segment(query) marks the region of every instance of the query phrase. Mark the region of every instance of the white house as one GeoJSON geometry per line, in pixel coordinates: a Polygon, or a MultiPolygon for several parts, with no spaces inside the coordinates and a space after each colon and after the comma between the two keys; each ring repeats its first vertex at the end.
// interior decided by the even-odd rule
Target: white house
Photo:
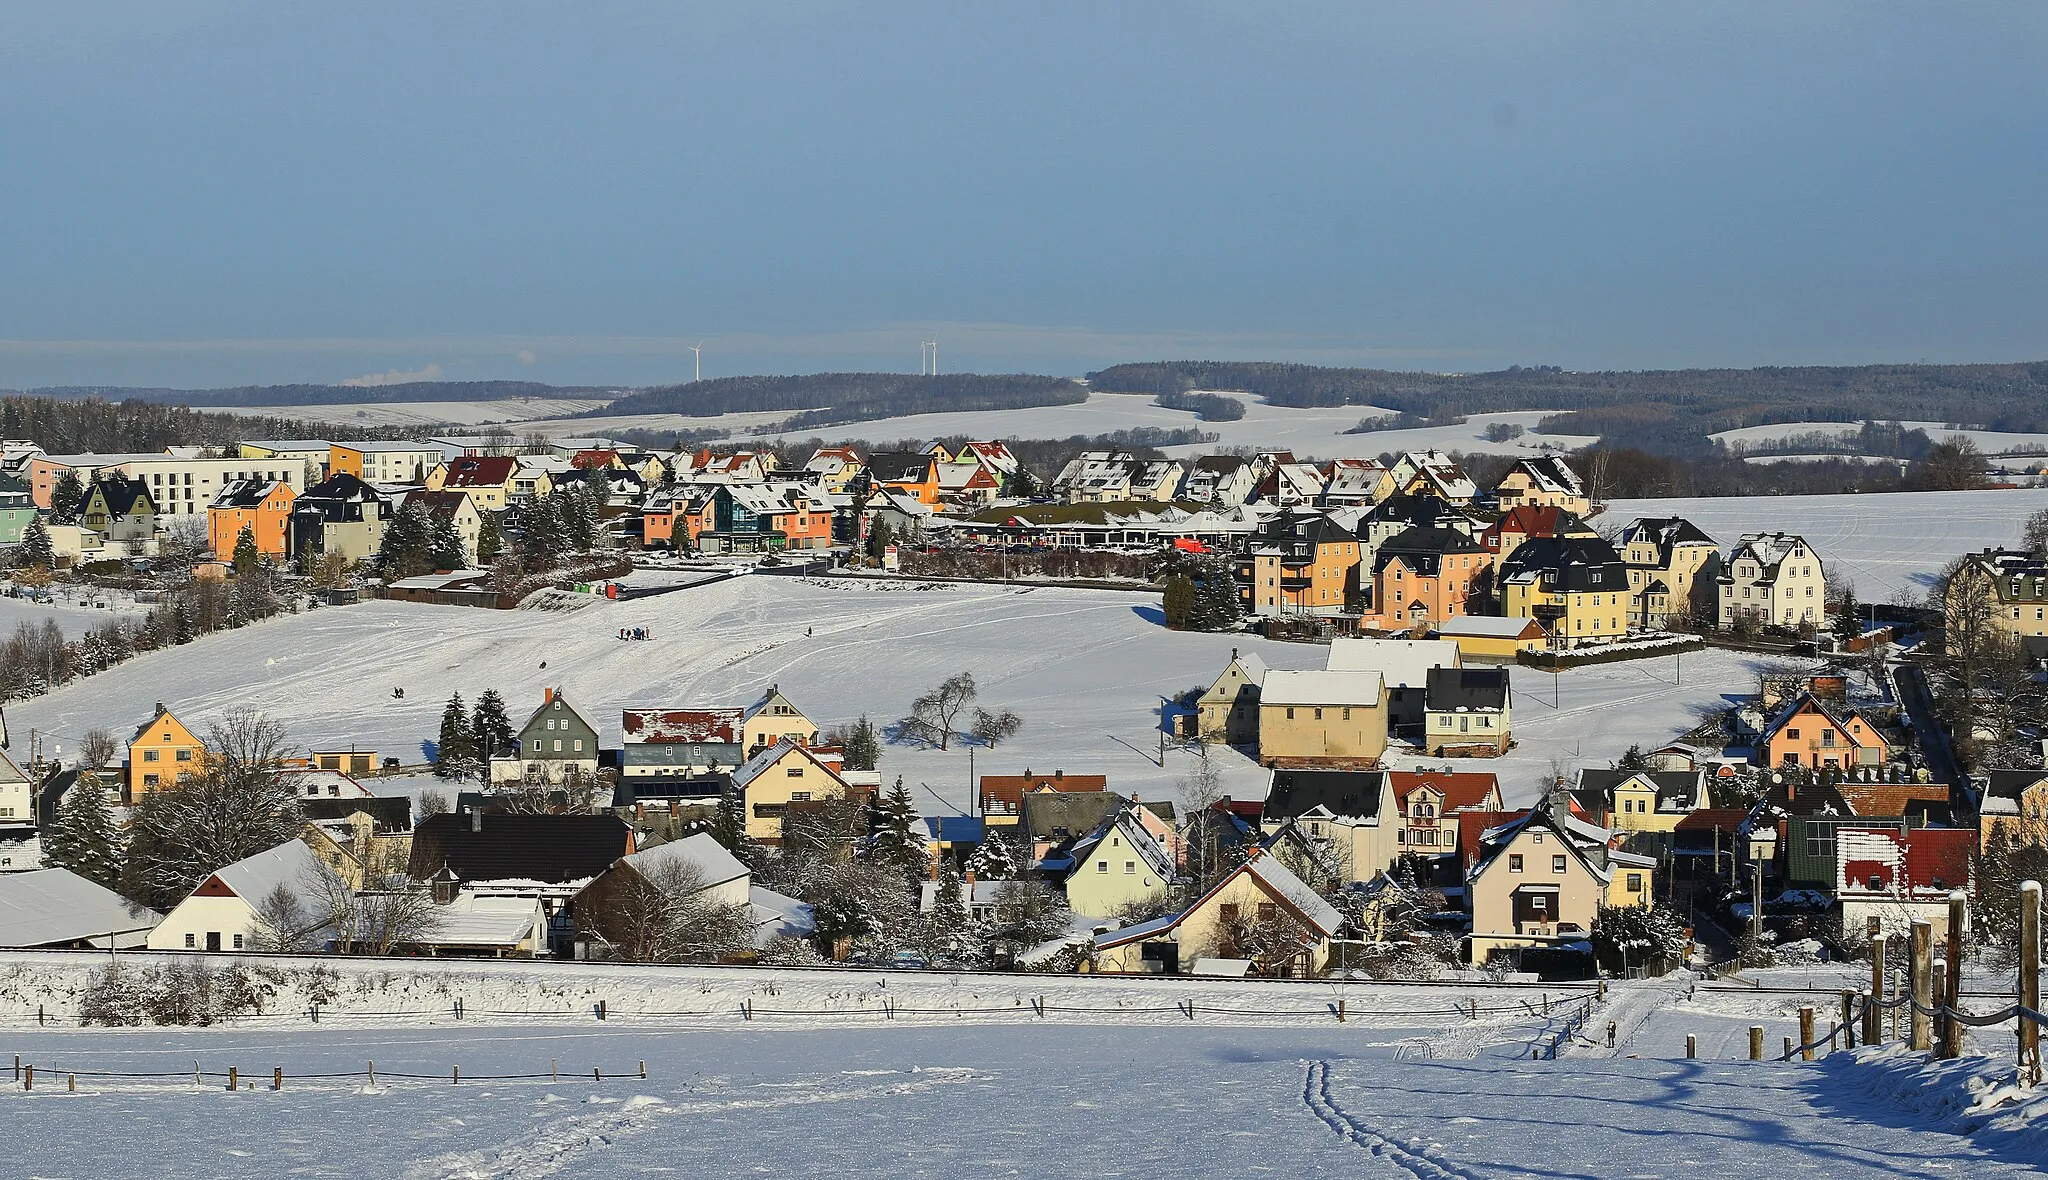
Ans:
{"type": "Polygon", "coordinates": [[[1824,567],[1820,556],[1800,536],[1781,533],[1745,535],[1723,563],[1719,579],[1719,623],[1727,628],[1744,619],[1767,626],[1790,627],[1823,622],[1826,615],[1827,592],[1824,567]]]}
{"type": "Polygon", "coordinates": [[[309,846],[295,839],[213,872],[150,933],[146,946],[152,950],[235,951],[253,949],[263,928],[257,909],[281,887],[304,898],[330,870],[322,864],[309,846]]]}

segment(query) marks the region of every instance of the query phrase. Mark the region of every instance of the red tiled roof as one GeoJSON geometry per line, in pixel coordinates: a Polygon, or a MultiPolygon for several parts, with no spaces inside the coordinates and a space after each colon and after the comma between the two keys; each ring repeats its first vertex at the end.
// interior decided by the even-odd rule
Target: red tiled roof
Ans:
{"type": "Polygon", "coordinates": [[[1013,809],[1021,804],[1022,796],[1029,791],[1049,790],[1063,792],[1097,792],[1106,790],[1106,776],[1098,774],[1090,775],[1072,775],[1057,772],[1050,774],[1007,776],[985,775],[980,778],[980,788],[984,811],[991,802],[1006,804],[1013,809]]]}
{"type": "Polygon", "coordinates": [[[608,467],[618,458],[617,451],[606,449],[588,449],[577,452],[571,459],[571,467],[579,469],[608,467]]]}
{"type": "Polygon", "coordinates": [[[1527,808],[1508,811],[1468,811],[1463,814],[1459,825],[1460,863],[1468,873],[1479,859],[1481,834],[1488,830],[1526,815],[1527,808]]]}
{"type": "Polygon", "coordinates": [[[1936,880],[1950,888],[1966,888],[1971,880],[1972,859],[1976,849],[1977,833],[1970,829],[1952,828],[1948,829],[1922,828],[1904,833],[1906,877],[1911,886],[1930,889],[1936,880]]]}
{"type": "Polygon", "coordinates": [[[1414,772],[1392,771],[1389,776],[1397,798],[1404,810],[1408,795],[1419,786],[1428,785],[1444,795],[1444,812],[1481,806],[1489,793],[1498,790],[1497,776],[1489,772],[1442,772],[1420,771],[1414,772]]]}
{"type": "Polygon", "coordinates": [[[514,457],[494,456],[467,456],[454,459],[449,462],[444,488],[483,487],[501,487],[511,480],[517,469],[517,461],[514,457]]]}
{"type": "Polygon", "coordinates": [[[739,730],[742,714],[741,708],[718,708],[701,710],[626,710],[623,715],[622,731],[626,742],[667,744],[682,743],[736,744],[740,741],[739,730]]]}

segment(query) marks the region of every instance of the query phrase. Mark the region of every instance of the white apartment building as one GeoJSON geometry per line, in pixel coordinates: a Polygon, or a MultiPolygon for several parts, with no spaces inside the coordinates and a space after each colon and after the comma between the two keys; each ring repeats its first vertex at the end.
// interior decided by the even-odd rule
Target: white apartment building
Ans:
{"type": "Polygon", "coordinates": [[[224,485],[237,480],[250,479],[286,482],[296,494],[306,490],[305,464],[300,460],[273,458],[192,458],[197,448],[176,448],[160,454],[114,454],[42,455],[29,461],[31,496],[38,507],[49,508],[56,483],[68,469],[82,485],[89,485],[96,472],[115,472],[147,483],[160,517],[203,516],[224,485]]]}
{"type": "Polygon", "coordinates": [[[1760,624],[1790,628],[1809,623],[1818,625],[1825,620],[1827,599],[1824,565],[1819,555],[1800,536],[1781,533],[1745,535],[1726,558],[1719,579],[1719,623],[1724,627],[1733,627],[1740,618],[1760,624]]]}
{"type": "Polygon", "coordinates": [[[407,440],[392,442],[335,443],[331,447],[328,470],[330,474],[348,473],[374,485],[395,485],[422,484],[428,473],[446,460],[446,449],[437,443],[407,440]]]}

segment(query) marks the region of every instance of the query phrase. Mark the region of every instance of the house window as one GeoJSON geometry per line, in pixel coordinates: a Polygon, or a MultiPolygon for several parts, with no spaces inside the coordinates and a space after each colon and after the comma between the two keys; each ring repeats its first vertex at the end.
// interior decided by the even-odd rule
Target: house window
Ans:
{"type": "Polygon", "coordinates": [[[176,751],[176,760],[180,762],[188,762],[192,760],[192,751],[189,749],[180,749],[176,751]]]}
{"type": "Polygon", "coordinates": [[[1806,832],[1806,851],[1810,858],[1832,862],[1835,857],[1835,832],[1832,825],[1808,825],[1806,832]]]}
{"type": "Polygon", "coordinates": [[[791,766],[786,771],[786,777],[802,777],[804,769],[800,766],[791,766]]]}
{"type": "Polygon", "coordinates": [[[1629,873],[1626,877],[1626,889],[1632,893],[1639,893],[1643,891],[1643,878],[1641,873],[1629,873]]]}
{"type": "Polygon", "coordinates": [[[1800,730],[1796,728],[1787,729],[1787,735],[1790,740],[1797,740],[1800,738],[1800,730]]]}
{"type": "Polygon", "coordinates": [[[191,932],[187,932],[184,936],[184,946],[188,949],[192,949],[196,947],[196,935],[191,932]]]}
{"type": "Polygon", "coordinates": [[[1286,717],[1289,721],[1295,719],[1295,711],[1293,707],[1288,707],[1286,710],[1286,717]]]}
{"type": "Polygon", "coordinates": [[[1524,857],[1520,854],[1510,854],[1509,859],[1509,871],[1512,873],[1520,873],[1524,871],[1524,857]]]}
{"type": "Polygon", "coordinates": [[[234,949],[239,950],[244,948],[244,935],[238,933],[233,935],[232,945],[234,949]]]}
{"type": "Polygon", "coordinates": [[[1314,719],[1319,721],[1323,719],[1323,712],[1322,708],[1318,707],[1314,709],[1314,719]]]}
{"type": "Polygon", "coordinates": [[[1135,861],[1126,861],[1124,864],[1124,871],[1126,875],[1135,875],[1136,869],[1135,861]]]}
{"type": "Polygon", "coordinates": [[[1097,861],[1097,868],[1099,874],[1107,874],[1109,867],[1107,861],[1097,861]]]}
{"type": "Polygon", "coordinates": [[[1552,871],[1555,873],[1563,873],[1566,869],[1566,857],[1563,855],[1554,855],[1552,859],[1552,871]]]}
{"type": "Polygon", "coordinates": [[[561,752],[562,748],[562,740],[558,738],[553,740],[553,752],[561,752]]]}
{"type": "Polygon", "coordinates": [[[809,802],[812,798],[811,792],[805,791],[795,791],[790,794],[790,802],[809,802]]]}
{"type": "Polygon", "coordinates": [[[582,752],[583,744],[582,739],[573,739],[573,745],[574,751],[579,753],[582,752]]]}
{"type": "Polygon", "coordinates": [[[152,749],[143,750],[143,762],[156,762],[160,760],[160,751],[152,749]]]}

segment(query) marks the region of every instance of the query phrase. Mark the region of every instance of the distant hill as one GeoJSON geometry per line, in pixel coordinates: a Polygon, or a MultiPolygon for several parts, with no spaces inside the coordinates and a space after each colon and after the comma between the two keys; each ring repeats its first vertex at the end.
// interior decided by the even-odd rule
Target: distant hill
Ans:
{"type": "Polygon", "coordinates": [[[926,376],[891,373],[829,373],[805,375],[728,377],[657,388],[630,394],[584,416],[659,414],[703,416],[752,411],[802,411],[787,423],[789,429],[805,429],[924,413],[1000,410],[1085,402],[1087,387],[1069,378],[1018,374],[1001,375],[957,374],[926,376]]]}
{"type": "Polygon", "coordinates": [[[520,398],[581,399],[618,393],[616,387],[564,387],[524,381],[424,381],[377,385],[301,384],[204,389],[97,387],[54,387],[27,391],[30,395],[67,400],[98,398],[117,401],[129,400],[198,407],[278,406],[484,401],[520,398]]]}
{"type": "Polygon", "coordinates": [[[1548,366],[1469,374],[1410,373],[1273,363],[1189,361],[1119,365],[1088,375],[1096,391],[1177,395],[1192,390],[1242,391],[1263,396],[1272,404],[1289,407],[1376,406],[1437,420],[1460,414],[1518,410],[1556,410],[1537,427],[1542,432],[1600,436],[1609,443],[1674,455],[1709,449],[1708,434],[1728,429],[1782,422],[1934,421],[2002,431],[2048,431],[2048,362],[1975,365],[1893,365],[1575,373],[1548,366]]]}

